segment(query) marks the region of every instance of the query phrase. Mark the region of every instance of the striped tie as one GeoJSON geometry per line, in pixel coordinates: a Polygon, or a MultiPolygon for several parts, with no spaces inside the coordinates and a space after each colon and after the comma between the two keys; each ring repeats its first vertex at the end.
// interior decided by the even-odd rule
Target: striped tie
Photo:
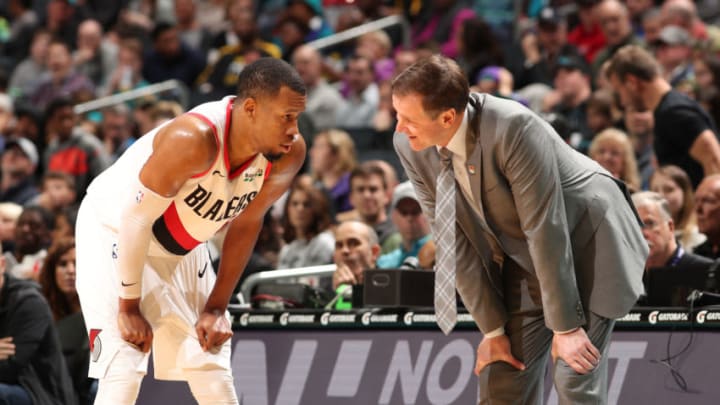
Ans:
{"type": "Polygon", "coordinates": [[[450,333],[456,322],[457,315],[455,293],[455,275],[456,257],[455,222],[456,218],[455,193],[455,182],[452,163],[452,152],[445,148],[441,148],[440,153],[442,161],[442,168],[437,180],[434,230],[436,249],[435,284],[434,300],[437,325],[446,335],[450,333]]]}

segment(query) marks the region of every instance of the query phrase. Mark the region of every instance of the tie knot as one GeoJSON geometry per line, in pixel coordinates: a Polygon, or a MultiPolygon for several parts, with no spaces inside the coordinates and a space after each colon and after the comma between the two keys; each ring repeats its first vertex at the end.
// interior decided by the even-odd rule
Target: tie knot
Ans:
{"type": "Polygon", "coordinates": [[[443,163],[447,164],[451,163],[453,154],[448,148],[444,147],[443,147],[439,149],[439,153],[442,161],[443,161],[443,163]]]}

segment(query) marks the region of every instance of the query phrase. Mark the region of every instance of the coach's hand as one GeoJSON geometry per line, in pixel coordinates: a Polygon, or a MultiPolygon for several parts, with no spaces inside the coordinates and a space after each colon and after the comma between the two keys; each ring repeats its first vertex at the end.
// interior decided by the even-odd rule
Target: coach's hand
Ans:
{"type": "Polygon", "coordinates": [[[483,338],[477,349],[477,357],[476,366],[474,371],[476,375],[479,375],[483,368],[494,362],[503,361],[520,370],[525,370],[525,365],[513,356],[510,349],[510,342],[508,336],[504,334],[491,338],[483,338]]]}
{"type": "Polygon", "coordinates": [[[559,358],[563,359],[574,371],[580,374],[585,374],[593,370],[600,361],[601,355],[597,348],[591,342],[584,329],[581,327],[571,332],[562,334],[554,334],[551,352],[554,363],[559,358]]]}
{"type": "Polygon", "coordinates": [[[196,330],[199,342],[204,351],[208,351],[220,346],[233,336],[231,326],[223,311],[215,310],[217,311],[204,311],[200,316],[196,325],[196,330]]]}
{"type": "Polygon", "coordinates": [[[140,299],[125,299],[119,298],[118,326],[122,339],[135,346],[140,350],[146,353],[150,350],[153,337],[152,328],[140,311],[139,306],[140,299]]]}

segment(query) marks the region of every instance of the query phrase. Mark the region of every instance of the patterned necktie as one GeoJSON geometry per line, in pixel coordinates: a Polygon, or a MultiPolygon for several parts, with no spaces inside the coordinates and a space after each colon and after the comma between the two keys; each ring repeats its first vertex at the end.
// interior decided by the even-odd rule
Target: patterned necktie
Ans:
{"type": "Polygon", "coordinates": [[[442,168],[437,179],[434,232],[436,248],[435,282],[434,301],[437,324],[445,335],[449,334],[456,322],[457,315],[455,293],[456,242],[455,235],[456,208],[455,203],[455,182],[452,161],[452,152],[445,148],[441,148],[440,153],[442,161],[442,168]]]}

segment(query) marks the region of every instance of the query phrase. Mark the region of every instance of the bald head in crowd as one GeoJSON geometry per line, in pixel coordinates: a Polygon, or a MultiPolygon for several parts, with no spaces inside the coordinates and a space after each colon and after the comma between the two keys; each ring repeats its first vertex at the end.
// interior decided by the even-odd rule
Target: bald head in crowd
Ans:
{"type": "Polygon", "coordinates": [[[615,0],[604,0],[596,6],[595,12],[597,20],[600,25],[602,31],[606,37],[608,46],[614,46],[622,43],[632,32],[632,28],[629,11],[625,5],[619,1],[615,0]]]}

